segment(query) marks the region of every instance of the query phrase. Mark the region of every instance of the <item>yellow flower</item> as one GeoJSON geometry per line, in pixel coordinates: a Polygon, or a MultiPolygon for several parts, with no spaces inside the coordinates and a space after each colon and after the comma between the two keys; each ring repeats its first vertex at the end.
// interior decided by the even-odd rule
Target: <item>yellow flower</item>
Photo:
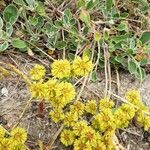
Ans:
{"type": "Polygon", "coordinates": [[[80,136],[82,131],[87,127],[88,127],[88,125],[86,121],[83,120],[78,122],[73,126],[73,131],[75,135],[80,136]]]}
{"type": "Polygon", "coordinates": [[[52,70],[52,75],[59,78],[70,77],[71,69],[70,62],[69,61],[65,59],[66,60],[55,60],[52,64],[51,66],[52,70]]]}
{"type": "Polygon", "coordinates": [[[70,111],[73,113],[75,113],[75,111],[78,115],[79,116],[83,114],[84,112],[84,107],[85,107],[83,103],[79,101],[75,101],[73,105],[70,106],[70,111]]]}
{"type": "Polygon", "coordinates": [[[41,82],[36,82],[38,83],[32,83],[29,88],[32,96],[34,98],[45,99],[47,94],[47,85],[46,84],[41,82]]]}
{"type": "Polygon", "coordinates": [[[22,144],[20,143],[25,143],[25,142],[27,139],[27,134],[25,130],[25,129],[18,127],[14,129],[11,131],[11,139],[14,143],[15,142],[19,144],[19,143],[22,144]]]}
{"type": "Polygon", "coordinates": [[[128,126],[129,122],[128,118],[125,112],[123,112],[120,108],[116,110],[114,114],[115,122],[115,123],[118,129],[119,128],[124,128],[128,126]]]}
{"type": "Polygon", "coordinates": [[[56,109],[54,110],[49,113],[53,121],[56,123],[64,118],[64,115],[62,109],[56,109]]]}
{"type": "Polygon", "coordinates": [[[61,134],[60,137],[61,142],[66,146],[72,145],[75,139],[75,135],[74,134],[71,130],[65,129],[64,129],[61,134]]]}
{"type": "Polygon", "coordinates": [[[19,144],[15,145],[15,143],[13,143],[10,150],[26,150],[26,148],[24,144],[19,144]]]}
{"type": "Polygon", "coordinates": [[[114,147],[113,139],[112,138],[108,138],[104,136],[102,142],[103,140],[104,145],[105,145],[107,150],[116,150],[115,145],[114,147]]]}
{"type": "Polygon", "coordinates": [[[135,90],[131,90],[127,92],[126,91],[125,97],[129,102],[133,104],[138,106],[141,101],[141,97],[139,91],[135,90]]]}
{"type": "Polygon", "coordinates": [[[4,138],[5,134],[5,130],[1,127],[0,128],[0,141],[4,138]]]}
{"type": "Polygon", "coordinates": [[[57,80],[55,79],[50,79],[45,83],[47,86],[47,94],[46,95],[48,100],[50,101],[55,97],[56,93],[55,91],[57,87],[57,80]]]}
{"type": "Polygon", "coordinates": [[[107,109],[108,108],[112,108],[114,106],[114,102],[109,100],[110,99],[105,98],[107,99],[101,99],[100,101],[99,110],[107,109]]]}
{"type": "Polygon", "coordinates": [[[75,90],[74,86],[70,83],[66,82],[62,82],[58,84],[56,91],[56,95],[57,99],[59,99],[63,102],[61,103],[67,104],[68,103],[75,98],[75,93],[76,95],[75,90]]]}
{"type": "Polygon", "coordinates": [[[85,57],[81,58],[82,57],[77,57],[74,59],[72,67],[73,67],[73,72],[75,76],[87,76],[90,72],[90,70],[91,72],[93,67],[92,63],[86,55],[85,57]]]}
{"type": "Polygon", "coordinates": [[[90,113],[94,115],[96,114],[97,110],[97,104],[96,100],[91,100],[87,102],[86,105],[85,110],[90,113]]]}
{"type": "Polygon", "coordinates": [[[88,126],[81,132],[81,137],[80,137],[82,141],[85,141],[83,142],[88,143],[92,146],[96,146],[97,141],[98,137],[95,131],[95,130],[88,126]]]}
{"type": "Polygon", "coordinates": [[[67,112],[66,112],[64,116],[64,125],[69,126],[74,126],[77,121],[78,121],[78,117],[77,113],[67,112]]]}
{"type": "Polygon", "coordinates": [[[145,112],[139,112],[137,116],[137,120],[139,124],[143,127],[144,127],[144,130],[148,131],[150,128],[150,116],[146,115],[145,112]]]}
{"type": "Polygon", "coordinates": [[[105,145],[101,140],[97,140],[96,144],[93,148],[93,150],[106,150],[106,146],[105,145]]]}
{"type": "Polygon", "coordinates": [[[74,150],[92,150],[92,149],[89,143],[87,141],[86,144],[83,140],[82,142],[82,139],[77,139],[76,141],[75,139],[74,146],[74,150]]]}
{"type": "Polygon", "coordinates": [[[50,100],[50,104],[56,109],[62,109],[66,104],[66,102],[61,100],[61,99],[55,97],[51,99],[50,100]]]}
{"type": "Polygon", "coordinates": [[[32,80],[38,80],[42,79],[45,75],[46,71],[44,66],[36,64],[30,71],[29,74],[32,80]]]}
{"type": "Polygon", "coordinates": [[[0,143],[0,150],[12,150],[12,144],[13,144],[9,139],[5,138],[1,140],[0,143]]]}
{"type": "Polygon", "coordinates": [[[123,104],[117,109],[121,109],[122,110],[125,115],[126,113],[126,118],[129,120],[133,118],[135,114],[136,111],[134,107],[133,107],[128,104],[123,104]]]}
{"type": "Polygon", "coordinates": [[[94,127],[94,128],[98,129],[102,132],[106,132],[104,131],[108,129],[109,128],[111,127],[109,126],[115,127],[115,125],[114,120],[115,122],[114,117],[111,110],[110,109],[106,109],[102,111],[102,112],[95,116],[93,121],[92,124],[94,127]]]}

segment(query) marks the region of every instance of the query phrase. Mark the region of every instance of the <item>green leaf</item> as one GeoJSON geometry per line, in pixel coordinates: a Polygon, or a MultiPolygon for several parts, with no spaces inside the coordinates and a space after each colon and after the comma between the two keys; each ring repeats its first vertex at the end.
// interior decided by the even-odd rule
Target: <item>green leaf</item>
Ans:
{"type": "Polygon", "coordinates": [[[0,18],[0,31],[3,27],[3,21],[1,17],[0,18]]]}
{"type": "Polygon", "coordinates": [[[25,43],[24,41],[17,38],[17,39],[12,40],[12,43],[11,43],[14,48],[18,48],[22,49],[27,47],[26,41],[25,43]]]}
{"type": "Polygon", "coordinates": [[[138,67],[136,73],[135,72],[135,77],[141,80],[142,80],[146,77],[146,73],[144,69],[140,67],[138,67]]]}
{"type": "Polygon", "coordinates": [[[25,5],[25,2],[22,0],[14,0],[12,1],[18,5],[25,5]]]}
{"type": "Polygon", "coordinates": [[[66,43],[65,41],[57,41],[55,47],[56,48],[60,50],[61,49],[65,48],[67,44],[66,43]]]}
{"type": "Polygon", "coordinates": [[[143,32],[140,38],[140,41],[144,44],[150,41],[150,31],[146,31],[144,32],[143,32]]]}
{"type": "Polygon", "coordinates": [[[95,31],[94,34],[94,39],[95,41],[99,41],[101,37],[101,36],[100,32],[95,31]]]}
{"type": "Polygon", "coordinates": [[[87,3],[87,7],[85,8],[89,9],[93,9],[99,2],[99,0],[92,0],[87,3]]]}
{"type": "Polygon", "coordinates": [[[135,74],[137,71],[137,65],[134,61],[130,60],[128,62],[128,69],[131,74],[135,74]]]}
{"type": "Polygon", "coordinates": [[[126,40],[129,36],[128,32],[127,34],[114,36],[110,37],[112,38],[110,39],[116,43],[126,40]]]}
{"type": "Polygon", "coordinates": [[[70,10],[71,9],[65,9],[64,14],[68,19],[69,20],[73,19],[72,18],[72,14],[70,10]]]}
{"type": "Polygon", "coordinates": [[[76,56],[72,53],[69,53],[68,56],[69,60],[73,61],[75,57],[76,56]]]}
{"type": "Polygon", "coordinates": [[[41,16],[46,16],[45,8],[42,2],[37,2],[37,4],[36,9],[35,9],[37,13],[41,16]]]}
{"type": "Polygon", "coordinates": [[[63,27],[62,21],[61,20],[57,20],[54,22],[56,27],[59,28],[63,27]]]}
{"type": "Polygon", "coordinates": [[[82,9],[80,13],[79,18],[80,18],[82,22],[87,23],[85,24],[90,25],[90,21],[91,21],[89,12],[86,10],[82,9]]]}
{"type": "Polygon", "coordinates": [[[11,23],[10,25],[9,21],[7,24],[6,22],[6,32],[9,37],[11,36],[13,32],[13,27],[11,23]]]}
{"type": "Polygon", "coordinates": [[[90,79],[94,82],[97,81],[98,77],[97,78],[97,73],[98,72],[94,71],[92,73],[92,78],[90,79]]]}
{"type": "Polygon", "coordinates": [[[128,24],[126,22],[122,22],[122,23],[118,25],[116,29],[119,31],[128,31],[128,24]]]}
{"type": "Polygon", "coordinates": [[[1,30],[0,31],[0,39],[6,40],[7,36],[7,33],[5,31],[1,30]]]}
{"type": "Polygon", "coordinates": [[[30,7],[34,8],[35,4],[35,0],[25,0],[30,7]]]}
{"type": "Polygon", "coordinates": [[[4,52],[8,47],[8,42],[6,41],[2,44],[0,44],[0,52],[4,52]]]}
{"type": "Polygon", "coordinates": [[[77,1],[77,5],[80,9],[80,7],[85,7],[86,3],[86,1],[84,0],[79,0],[77,1]]]}
{"type": "Polygon", "coordinates": [[[5,8],[5,9],[3,13],[3,20],[4,18],[5,22],[9,22],[9,23],[13,24],[17,21],[18,17],[18,10],[15,5],[11,4],[9,5],[5,8]]]}
{"type": "Polygon", "coordinates": [[[91,49],[85,49],[83,52],[83,57],[87,56],[88,57],[90,58],[91,56],[91,49]]]}
{"type": "Polygon", "coordinates": [[[107,11],[110,11],[113,5],[113,0],[106,0],[106,7],[107,11]]]}

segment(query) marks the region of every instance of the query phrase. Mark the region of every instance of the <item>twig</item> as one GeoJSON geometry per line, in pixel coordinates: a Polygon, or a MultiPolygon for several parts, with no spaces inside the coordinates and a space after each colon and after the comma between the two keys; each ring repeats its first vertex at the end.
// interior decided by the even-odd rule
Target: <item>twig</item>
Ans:
{"type": "Polygon", "coordinates": [[[45,55],[51,60],[54,61],[55,59],[49,55],[41,49],[35,45],[28,41],[25,41],[28,43],[39,50],[41,52],[45,55]]]}
{"type": "Polygon", "coordinates": [[[106,46],[105,44],[103,50],[104,48],[104,55],[105,69],[105,86],[104,93],[104,97],[107,97],[108,85],[108,80],[107,67],[107,55],[106,50],[106,46]]]}
{"type": "MultiPolygon", "coordinates": [[[[107,51],[107,66],[108,70],[109,84],[109,91],[113,90],[111,88],[111,84],[112,80],[111,73],[110,60],[110,55],[108,51],[108,48],[107,51]]],[[[108,97],[110,98],[111,94],[112,93],[108,93],[108,97]]]]}
{"type": "Polygon", "coordinates": [[[77,102],[79,100],[81,96],[83,91],[86,84],[86,82],[88,78],[88,76],[86,76],[84,80],[81,88],[76,100],[77,102]]]}
{"type": "MultiPolygon", "coordinates": [[[[66,56],[65,47],[63,49],[63,58],[64,60],[66,56]]],[[[64,34],[64,30],[62,30],[62,35],[63,41],[65,41],[64,34]]]]}

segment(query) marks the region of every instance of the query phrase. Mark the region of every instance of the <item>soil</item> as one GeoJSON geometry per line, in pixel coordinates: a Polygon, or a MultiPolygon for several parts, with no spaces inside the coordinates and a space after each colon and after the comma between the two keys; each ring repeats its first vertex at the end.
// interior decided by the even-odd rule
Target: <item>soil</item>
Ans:
{"type": "MultiPolygon", "coordinates": [[[[5,128],[9,129],[17,123],[22,112],[27,103],[30,98],[30,94],[24,82],[19,76],[13,75],[13,78],[6,78],[0,81],[0,122],[5,128]]],[[[35,100],[31,104],[26,111],[20,121],[20,126],[25,127],[28,133],[28,138],[27,145],[29,148],[34,150],[39,149],[38,144],[40,140],[46,143],[50,142],[52,138],[58,130],[60,126],[53,123],[49,117],[48,118],[48,113],[50,109],[51,109],[49,105],[45,104],[45,110],[41,116],[38,115],[38,108],[39,102],[35,100]]],[[[115,72],[112,72],[112,92],[116,94],[116,90],[119,96],[123,96],[127,90],[132,89],[138,88],[141,92],[143,101],[146,105],[150,106],[150,75],[149,73],[141,85],[140,81],[135,79],[134,77],[127,72],[123,71],[119,72],[120,78],[120,86],[119,91],[117,91],[116,76],[115,72]]],[[[148,137],[145,137],[146,134],[149,136],[149,133],[145,133],[144,133],[142,129],[137,126],[132,125],[127,129],[117,131],[117,136],[123,146],[128,150],[146,150],[150,149],[150,142],[148,137]]],[[[48,59],[42,59],[38,56],[30,57],[26,55],[21,55],[11,54],[9,51],[9,55],[1,55],[0,60],[4,62],[13,64],[14,65],[25,73],[27,74],[28,70],[36,63],[41,63],[49,67],[49,63],[50,63],[48,59]]],[[[90,82],[86,87],[82,95],[82,98],[87,99],[91,99],[96,97],[95,92],[102,96],[103,94],[105,84],[104,75],[103,71],[98,73],[99,80],[95,82],[90,82]]],[[[53,146],[53,150],[67,150],[72,148],[67,148],[63,147],[57,139],[53,146]]]]}

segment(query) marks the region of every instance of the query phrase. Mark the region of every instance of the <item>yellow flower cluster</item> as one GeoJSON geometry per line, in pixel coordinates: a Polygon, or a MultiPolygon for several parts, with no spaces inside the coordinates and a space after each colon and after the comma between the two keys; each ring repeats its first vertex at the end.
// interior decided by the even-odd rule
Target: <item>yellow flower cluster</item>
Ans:
{"type": "Polygon", "coordinates": [[[25,143],[27,139],[27,134],[25,130],[26,129],[20,128],[18,127],[14,129],[9,133],[7,131],[6,132],[4,128],[0,127],[0,150],[26,150],[25,145],[25,143]]]}
{"type": "Polygon", "coordinates": [[[130,120],[134,117],[136,110],[135,111],[134,107],[132,107],[128,104],[122,104],[114,113],[115,120],[117,128],[124,128],[128,126],[130,120]]]}
{"type": "Polygon", "coordinates": [[[114,105],[115,105],[113,101],[111,101],[107,98],[103,99],[101,99],[100,102],[99,109],[100,111],[106,109],[112,109],[110,108],[114,107],[114,105]]]}
{"type": "Polygon", "coordinates": [[[91,71],[93,66],[92,63],[87,56],[86,56],[82,58],[80,57],[76,57],[74,61],[73,62],[73,67],[72,65],[73,69],[73,72],[75,76],[84,76],[88,75],[90,71],[91,71]]]}
{"type": "Polygon", "coordinates": [[[40,80],[45,76],[46,70],[44,66],[36,64],[30,71],[29,74],[32,80],[40,80]]]}
{"type": "Polygon", "coordinates": [[[74,134],[71,130],[67,129],[69,130],[66,129],[62,131],[64,132],[61,133],[61,138],[60,139],[62,143],[66,146],[72,145],[75,139],[75,135],[74,134]]]}
{"type": "Polygon", "coordinates": [[[69,61],[65,59],[66,60],[56,60],[52,63],[51,67],[52,71],[51,71],[53,76],[61,79],[62,78],[67,78],[72,76],[70,75],[77,76],[84,76],[88,75],[91,70],[92,70],[92,65],[93,67],[92,63],[87,56],[86,56],[82,58],[78,56],[78,57],[74,59],[72,66],[69,61]]]}
{"type": "MultiPolygon", "coordinates": [[[[51,68],[51,72],[53,77],[48,79],[44,78],[46,72],[45,68],[40,65],[35,66],[30,72],[32,83],[29,87],[32,97],[40,99],[45,100],[50,103],[53,107],[49,114],[52,119],[55,123],[62,122],[64,129],[60,137],[61,142],[66,146],[74,145],[74,150],[112,150],[116,148],[113,142],[113,138],[115,134],[116,129],[120,128],[124,128],[128,126],[130,121],[135,117],[139,123],[145,130],[149,130],[150,126],[150,116],[146,115],[148,113],[148,109],[142,102],[141,97],[139,92],[135,90],[128,91],[125,95],[125,98],[128,100],[129,104],[122,104],[115,109],[115,103],[111,100],[107,98],[100,99],[99,102],[95,100],[90,100],[85,103],[75,100],[76,95],[75,88],[69,81],[71,81],[71,77],[76,77],[87,76],[92,70],[93,65],[89,58],[85,56],[84,58],[76,57],[72,63],[67,60],[56,60],[52,63],[51,68]]],[[[5,132],[0,129],[0,139],[4,137],[5,132]]],[[[27,138],[25,136],[21,138],[23,140],[17,141],[22,143],[27,138]]],[[[10,134],[14,137],[14,131],[10,134]]],[[[8,142],[6,140],[5,144],[8,142]]]]}
{"type": "Polygon", "coordinates": [[[65,59],[66,60],[56,60],[52,63],[51,67],[52,71],[52,75],[58,78],[65,78],[70,77],[71,73],[71,66],[69,61],[65,59]]]}
{"type": "Polygon", "coordinates": [[[143,127],[144,127],[144,130],[149,130],[150,128],[150,116],[146,115],[148,114],[148,107],[145,106],[142,101],[140,94],[140,92],[136,90],[131,90],[127,92],[125,96],[128,101],[136,106],[137,110],[136,108],[137,116],[136,114],[137,118],[137,122],[143,127]]]}
{"type": "Polygon", "coordinates": [[[96,100],[91,100],[87,102],[86,105],[85,109],[87,112],[92,114],[95,115],[97,111],[97,104],[96,100]]]}

